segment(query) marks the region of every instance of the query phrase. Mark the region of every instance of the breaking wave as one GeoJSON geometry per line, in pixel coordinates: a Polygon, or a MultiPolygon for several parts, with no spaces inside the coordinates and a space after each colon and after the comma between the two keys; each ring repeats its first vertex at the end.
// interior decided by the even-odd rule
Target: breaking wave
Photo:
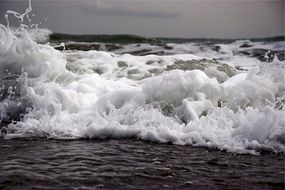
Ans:
{"type": "Polygon", "coordinates": [[[0,110],[1,132],[6,139],[26,137],[41,137],[63,139],[98,138],[126,138],[133,137],[144,140],[163,143],[170,142],[176,144],[212,147],[231,152],[256,154],[261,148],[277,152],[284,152],[285,111],[284,105],[285,93],[285,77],[284,61],[275,60],[270,63],[259,62],[254,66],[245,71],[237,70],[234,64],[208,59],[202,56],[187,54],[137,56],[128,54],[118,54],[92,50],[88,51],[59,51],[47,44],[39,44],[26,30],[16,33],[0,24],[0,110]]]}

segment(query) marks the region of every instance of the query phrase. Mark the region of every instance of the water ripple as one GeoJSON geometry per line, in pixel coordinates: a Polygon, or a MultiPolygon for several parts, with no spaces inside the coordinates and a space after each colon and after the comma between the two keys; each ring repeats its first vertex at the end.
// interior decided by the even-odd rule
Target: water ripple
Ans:
{"type": "Polygon", "coordinates": [[[203,148],[198,148],[187,146],[179,146],[163,144],[147,143],[130,139],[112,140],[89,140],[63,141],[39,139],[29,140],[20,139],[16,140],[0,140],[0,189],[198,189],[247,189],[251,187],[257,189],[284,189],[284,154],[279,154],[265,153],[258,156],[248,155],[236,155],[217,151],[213,151],[203,148]]]}

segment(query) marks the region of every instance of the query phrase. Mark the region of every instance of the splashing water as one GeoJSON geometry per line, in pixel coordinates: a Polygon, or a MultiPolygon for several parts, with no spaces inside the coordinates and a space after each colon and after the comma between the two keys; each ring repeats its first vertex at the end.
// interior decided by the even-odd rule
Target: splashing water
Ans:
{"type": "MultiPolygon", "coordinates": [[[[284,61],[275,61],[266,65],[261,62],[250,70],[241,72],[236,70],[232,66],[216,62],[214,63],[201,57],[188,54],[181,54],[165,56],[148,55],[144,56],[132,56],[128,54],[121,55],[100,51],[65,51],[61,52],[56,50],[48,44],[39,44],[32,40],[25,30],[17,35],[9,29],[9,23],[7,27],[0,25],[0,108],[2,127],[2,135],[7,139],[23,137],[42,137],[62,139],[95,138],[122,138],[135,137],[139,139],[165,143],[170,142],[181,145],[190,145],[212,147],[231,152],[256,154],[259,149],[266,149],[274,151],[284,151],[285,112],[284,107],[285,78],[284,61]],[[228,68],[233,69],[232,74],[228,73],[228,68]]],[[[25,17],[30,21],[28,14],[32,11],[31,0],[29,6],[23,14],[8,10],[7,14],[12,14],[23,23],[25,17]]]]}
{"type": "Polygon", "coordinates": [[[42,42],[47,42],[49,38],[49,35],[53,33],[50,30],[41,28],[38,28],[38,24],[32,24],[32,21],[29,15],[32,11],[32,9],[31,0],[29,0],[28,3],[28,7],[23,14],[11,10],[7,10],[6,14],[4,16],[7,22],[7,24],[6,28],[12,32],[17,36],[17,35],[21,35],[26,32],[30,38],[34,41],[44,43],[42,42]],[[9,15],[11,15],[18,19],[20,24],[18,27],[14,28],[15,27],[10,28],[9,17],[9,15]],[[26,21],[27,19],[27,23],[26,21]]]}
{"type": "Polygon", "coordinates": [[[5,15],[5,16],[7,23],[7,28],[9,28],[9,14],[10,14],[17,18],[18,20],[19,18],[20,24],[21,22],[20,28],[24,28],[29,26],[23,24],[25,18],[27,18],[28,22],[31,22],[31,20],[29,16],[29,12],[30,14],[32,10],[31,1],[32,0],[27,1],[29,2],[28,8],[26,9],[24,13],[21,14],[15,11],[9,10],[7,12],[5,15]]]}

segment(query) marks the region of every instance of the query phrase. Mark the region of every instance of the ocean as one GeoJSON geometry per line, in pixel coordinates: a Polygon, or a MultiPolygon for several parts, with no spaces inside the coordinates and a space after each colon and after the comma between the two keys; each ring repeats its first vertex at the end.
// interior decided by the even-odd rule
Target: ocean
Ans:
{"type": "Polygon", "coordinates": [[[86,139],[68,141],[42,138],[38,139],[22,139],[5,140],[1,139],[0,176],[0,189],[7,189],[99,189],[194,189],[280,189],[284,189],[284,154],[278,154],[270,152],[264,152],[258,156],[247,154],[234,154],[212,148],[176,145],[172,144],[141,141],[135,138],[115,139],[86,139]]]}
{"type": "Polygon", "coordinates": [[[147,38],[130,35],[79,35],[59,34],[40,28],[28,29],[24,27],[15,30],[0,24],[0,126],[1,130],[0,143],[0,188],[5,189],[249,189],[284,189],[285,99],[285,37],[278,37],[259,39],[183,39],[147,38]]]}

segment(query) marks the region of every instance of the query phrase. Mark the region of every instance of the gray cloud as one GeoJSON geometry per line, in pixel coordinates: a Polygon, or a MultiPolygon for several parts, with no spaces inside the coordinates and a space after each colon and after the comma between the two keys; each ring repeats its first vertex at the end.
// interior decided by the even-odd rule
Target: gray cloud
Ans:
{"type": "Polygon", "coordinates": [[[136,6],[131,6],[129,1],[121,1],[120,3],[116,2],[104,1],[106,2],[100,1],[97,1],[93,2],[86,2],[82,4],[82,11],[85,13],[103,15],[107,15],[133,17],[147,17],[168,18],[173,18],[181,16],[181,13],[168,10],[166,11],[167,10],[151,9],[153,10],[143,8],[143,7],[138,8],[137,4],[143,2],[141,1],[136,1],[136,6]]]}
{"type": "MultiPolygon", "coordinates": [[[[36,16],[31,16],[33,24],[43,23],[39,27],[46,27],[55,32],[79,34],[134,34],[151,37],[171,37],[194,38],[204,37],[207,38],[243,38],[264,37],[284,35],[284,0],[198,0],[103,0],[99,1],[89,0],[32,0],[33,13],[36,16]]],[[[23,13],[27,7],[29,0],[0,0],[0,23],[7,24],[4,15],[7,10],[13,10],[23,13]]],[[[11,16],[9,17],[10,25],[19,26],[19,21],[11,16]]]]}

